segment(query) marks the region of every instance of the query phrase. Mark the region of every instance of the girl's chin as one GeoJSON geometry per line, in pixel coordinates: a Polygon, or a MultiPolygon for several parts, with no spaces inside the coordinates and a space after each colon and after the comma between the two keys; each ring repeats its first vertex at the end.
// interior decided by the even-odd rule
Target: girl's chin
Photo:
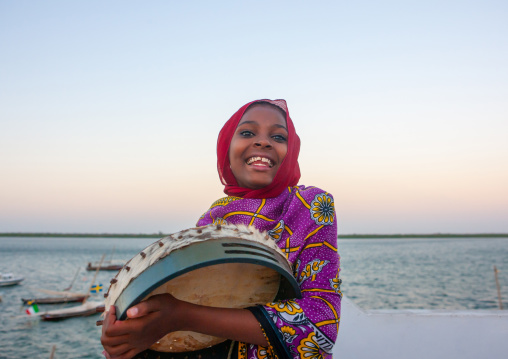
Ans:
{"type": "Polygon", "coordinates": [[[262,179],[252,180],[248,181],[242,185],[239,185],[242,187],[252,189],[254,190],[261,189],[271,184],[273,180],[273,178],[268,178],[270,179],[262,179]]]}

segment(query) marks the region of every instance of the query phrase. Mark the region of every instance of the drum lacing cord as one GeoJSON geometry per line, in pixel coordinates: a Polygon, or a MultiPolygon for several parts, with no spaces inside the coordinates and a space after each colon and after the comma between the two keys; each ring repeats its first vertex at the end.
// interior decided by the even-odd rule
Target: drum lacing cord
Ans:
{"type": "Polygon", "coordinates": [[[227,359],[231,359],[231,357],[235,343],[235,341],[232,341],[231,344],[227,358],[227,359]]]}

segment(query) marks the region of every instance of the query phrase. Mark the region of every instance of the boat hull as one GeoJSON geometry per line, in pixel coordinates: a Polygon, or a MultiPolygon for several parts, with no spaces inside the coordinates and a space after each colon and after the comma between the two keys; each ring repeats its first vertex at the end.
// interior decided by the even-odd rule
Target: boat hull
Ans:
{"type": "Polygon", "coordinates": [[[0,280],[0,286],[11,286],[19,284],[20,282],[24,280],[24,278],[14,278],[16,279],[6,280],[0,280]]]}
{"type": "Polygon", "coordinates": [[[85,296],[63,297],[56,297],[38,298],[34,298],[28,299],[22,298],[23,303],[26,304],[58,304],[76,302],[83,302],[89,296],[83,295],[85,296]]]}
{"type": "Polygon", "coordinates": [[[101,270],[113,271],[117,271],[123,268],[124,264],[124,262],[123,262],[115,260],[113,261],[95,262],[88,262],[87,267],[86,265],[86,270],[90,271],[94,271],[98,269],[101,270]]]}
{"type": "Polygon", "coordinates": [[[84,304],[74,307],[57,310],[50,311],[40,314],[41,319],[45,321],[57,321],[75,317],[79,317],[92,315],[98,313],[98,308],[103,306],[105,304],[101,302],[85,302],[84,304]]]}
{"type": "Polygon", "coordinates": [[[93,315],[98,312],[95,308],[89,310],[78,313],[74,313],[74,314],[70,313],[64,314],[43,314],[41,317],[42,320],[47,321],[56,321],[63,320],[68,318],[93,315]]]}
{"type": "Polygon", "coordinates": [[[117,271],[123,268],[123,265],[118,265],[102,266],[100,267],[96,266],[90,265],[86,267],[86,270],[91,271],[98,270],[96,269],[103,270],[117,271]]]}

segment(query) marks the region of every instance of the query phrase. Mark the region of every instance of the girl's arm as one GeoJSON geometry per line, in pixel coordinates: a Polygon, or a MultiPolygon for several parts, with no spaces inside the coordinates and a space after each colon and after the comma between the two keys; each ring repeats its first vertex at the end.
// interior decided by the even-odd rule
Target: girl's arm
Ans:
{"type": "Polygon", "coordinates": [[[103,324],[101,341],[109,358],[114,359],[128,359],[149,347],[169,332],[184,330],[265,346],[269,345],[261,330],[259,323],[251,312],[245,309],[237,309],[217,308],[202,306],[178,300],[169,294],[163,294],[154,296],[145,301],[138,304],[127,311],[128,320],[122,321],[116,320],[114,307],[107,313],[103,324]]]}

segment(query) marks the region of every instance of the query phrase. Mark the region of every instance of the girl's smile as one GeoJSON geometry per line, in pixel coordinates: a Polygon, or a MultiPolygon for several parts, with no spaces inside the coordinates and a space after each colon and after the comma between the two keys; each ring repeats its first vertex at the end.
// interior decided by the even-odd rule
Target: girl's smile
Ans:
{"type": "Polygon", "coordinates": [[[238,125],[232,138],[229,150],[229,158],[232,172],[239,186],[252,189],[259,189],[269,185],[273,180],[287,152],[287,142],[288,132],[286,128],[286,121],[282,111],[271,105],[259,103],[254,105],[247,110],[244,114],[238,125]]]}

